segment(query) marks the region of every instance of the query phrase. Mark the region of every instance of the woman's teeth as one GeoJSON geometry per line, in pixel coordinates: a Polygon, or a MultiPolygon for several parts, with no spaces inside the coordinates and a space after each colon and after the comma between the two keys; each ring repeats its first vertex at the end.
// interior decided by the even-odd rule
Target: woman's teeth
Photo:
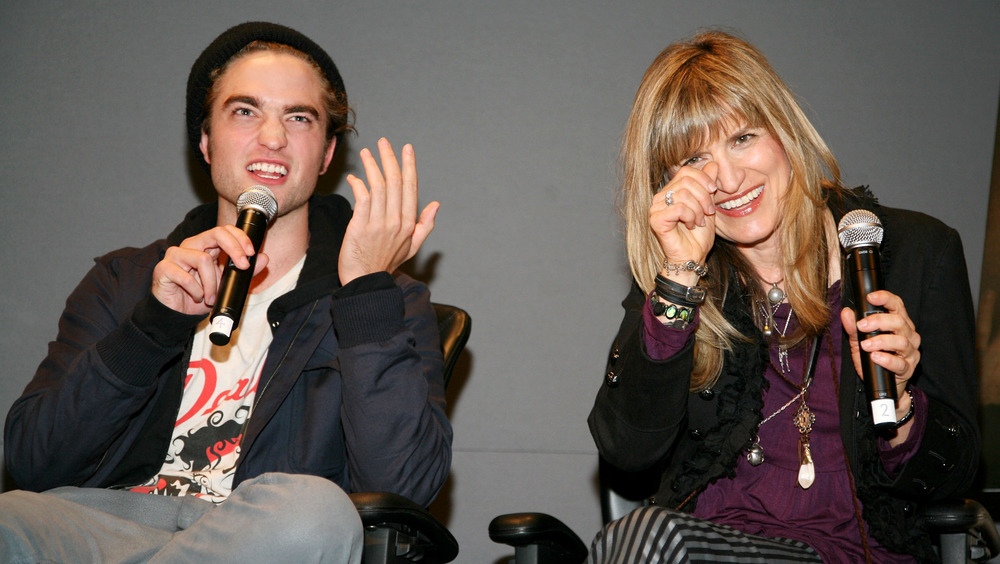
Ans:
{"type": "Polygon", "coordinates": [[[744,195],[743,197],[715,205],[724,210],[731,210],[745,205],[759,197],[763,190],[763,186],[761,186],[744,195]]]}

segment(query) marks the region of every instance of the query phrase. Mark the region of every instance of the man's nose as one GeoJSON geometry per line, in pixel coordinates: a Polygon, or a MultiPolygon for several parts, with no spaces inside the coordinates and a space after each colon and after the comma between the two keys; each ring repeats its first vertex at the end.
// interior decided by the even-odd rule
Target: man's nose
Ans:
{"type": "Polygon", "coordinates": [[[285,128],[279,119],[266,119],[261,127],[258,137],[259,143],[267,147],[271,150],[278,150],[285,146],[287,140],[285,128]]]}

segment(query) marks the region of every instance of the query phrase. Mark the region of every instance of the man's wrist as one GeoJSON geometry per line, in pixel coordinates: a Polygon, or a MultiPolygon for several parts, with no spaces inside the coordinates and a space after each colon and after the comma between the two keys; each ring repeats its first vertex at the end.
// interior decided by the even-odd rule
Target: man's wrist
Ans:
{"type": "Polygon", "coordinates": [[[207,314],[187,314],[176,311],[162,303],[154,295],[149,295],[146,299],[139,301],[133,309],[131,318],[136,327],[158,345],[167,348],[183,347],[187,342],[193,329],[205,318],[207,314]]]}

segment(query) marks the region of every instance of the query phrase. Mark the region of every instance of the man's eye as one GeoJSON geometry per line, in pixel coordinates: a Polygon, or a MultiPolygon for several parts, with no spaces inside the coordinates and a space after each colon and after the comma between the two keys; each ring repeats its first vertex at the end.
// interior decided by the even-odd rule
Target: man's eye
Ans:
{"type": "Polygon", "coordinates": [[[303,123],[310,123],[311,119],[307,116],[293,116],[289,119],[292,121],[303,123]]]}
{"type": "Polygon", "coordinates": [[[247,108],[238,108],[233,112],[237,115],[244,116],[249,116],[253,115],[253,111],[247,108]]]}

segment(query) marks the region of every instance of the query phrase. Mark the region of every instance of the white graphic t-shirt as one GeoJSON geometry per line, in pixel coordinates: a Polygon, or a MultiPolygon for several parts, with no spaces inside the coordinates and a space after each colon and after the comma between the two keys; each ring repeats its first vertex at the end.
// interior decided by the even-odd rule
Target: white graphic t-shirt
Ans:
{"type": "Polygon", "coordinates": [[[219,347],[209,341],[210,320],[206,318],[198,327],[194,337],[191,357],[184,385],[183,395],[171,441],[164,463],[156,476],[131,490],[159,495],[193,495],[219,504],[230,494],[242,437],[252,410],[258,383],[272,337],[266,315],[267,309],[273,300],[294,288],[305,259],[303,258],[295,267],[278,281],[261,292],[248,295],[246,305],[238,327],[233,333],[229,345],[219,347]]]}

